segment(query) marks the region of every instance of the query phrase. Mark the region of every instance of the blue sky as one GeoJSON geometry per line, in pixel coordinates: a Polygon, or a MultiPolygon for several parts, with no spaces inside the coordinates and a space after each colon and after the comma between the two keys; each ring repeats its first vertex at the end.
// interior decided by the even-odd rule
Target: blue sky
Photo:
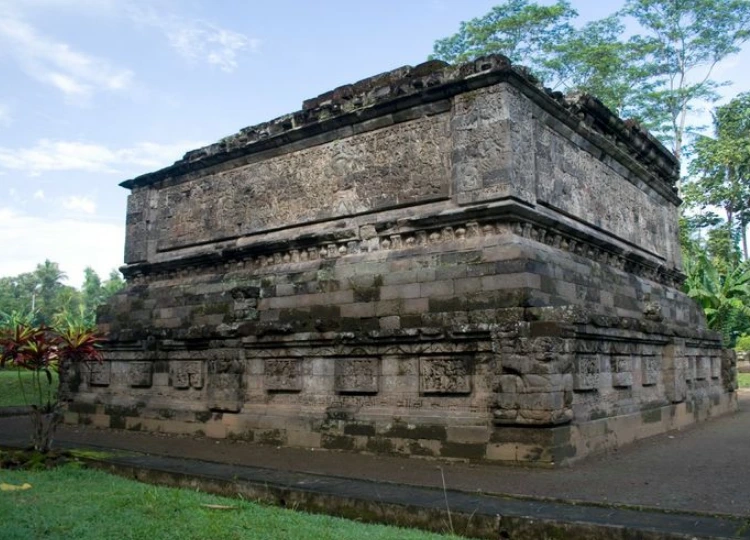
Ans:
{"type": "MultiPolygon", "coordinates": [[[[117,185],[123,180],[166,166],[190,149],[210,143],[243,128],[301,108],[302,101],[340,85],[407,64],[413,65],[425,60],[435,39],[454,33],[460,22],[486,13],[496,0],[382,0],[374,4],[334,0],[46,0],[0,0],[0,253],[0,277],[30,271],[46,258],[59,262],[71,285],[80,286],[84,266],[92,266],[102,277],[122,264],[126,191],[117,185]]],[[[717,73],[719,79],[733,79],[736,83],[724,91],[728,96],[750,89],[750,76],[737,68],[750,63],[749,47],[725,63],[717,73]]],[[[573,0],[582,20],[601,18],[622,5],[620,1],[573,0]]]]}

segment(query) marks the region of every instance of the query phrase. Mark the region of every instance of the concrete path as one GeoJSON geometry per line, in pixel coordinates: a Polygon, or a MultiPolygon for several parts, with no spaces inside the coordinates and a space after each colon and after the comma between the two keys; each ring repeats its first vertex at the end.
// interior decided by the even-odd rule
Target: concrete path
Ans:
{"type": "MultiPolygon", "coordinates": [[[[550,504],[555,501],[603,504],[611,508],[620,506],[637,507],[641,506],[676,512],[730,515],[748,519],[750,514],[750,392],[741,392],[739,412],[686,430],[650,438],[619,451],[585,460],[569,468],[551,470],[519,468],[406,458],[373,456],[314,450],[279,448],[225,440],[202,439],[72,426],[63,427],[58,436],[59,445],[123,449],[166,458],[180,458],[171,464],[192,460],[194,471],[208,470],[210,463],[234,466],[235,475],[241,470],[250,475],[269,469],[277,474],[304,473],[318,479],[311,484],[367,481],[389,489],[395,484],[426,488],[438,488],[442,494],[443,476],[448,490],[485,501],[487,495],[502,495],[533,499],[532,504],[550,504]]],[[[23,417],[0,418],[0,445],[21,446],[27,442],[28,419],[23,417]]]]}

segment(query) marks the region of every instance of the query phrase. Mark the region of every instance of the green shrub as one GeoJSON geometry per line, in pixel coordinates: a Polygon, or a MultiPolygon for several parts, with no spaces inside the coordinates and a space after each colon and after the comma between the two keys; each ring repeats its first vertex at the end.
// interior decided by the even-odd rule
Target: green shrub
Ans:
{"type": "Polygon", "coordinates": [[[738,338],[735,346],[735,350],[739,352],[750,351],[750,335],[743,335],[738,338]]]}

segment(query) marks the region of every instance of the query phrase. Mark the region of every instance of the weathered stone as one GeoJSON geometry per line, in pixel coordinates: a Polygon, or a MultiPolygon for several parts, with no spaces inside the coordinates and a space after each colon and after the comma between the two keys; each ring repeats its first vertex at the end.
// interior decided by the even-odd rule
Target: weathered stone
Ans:
{"type": "Polygon", "coordinates": [[[335,367],[335,390],[340,393],[357,394],[372,394],[377,393],[379,389],[380,371],[380,361],[376,358],[355,358],[351,359],[337,359],[335,367]]]}
{"type": "Polygon", "coordinates": [[[133,387],[149,387],[152,385],[153,369],[153,362],[131,362],[129,365],[129,384],[133,387]]]}
{"type": "Polygon", "coordinates": [[[491,56],[463,66],[430,65],[395,70],[308,100],[301,111],[250,128],[188,154],[174,165],[122,183],[130,191],[126,216],[125,288],[102,309],[99,321],[108,334],[104,363],[79,374],[68,419],[118,427],[249,438],[260,442],[379,452],[549,463],[569,462],[596,450],[733,409],[737,360],[706,327],[701,309],[680,290],[683,279],[677,230],[679,200],[674,188],[680,166],[671,154],[637,125],[624,123],[592,96],[553,97],[502,56],[491,56]],[[602,443],[608,424],[631,430],[602,443]]]}
{"type": "Polygon", "coordinates": [[[280,392],[298,392],[302,390],[302,358],[270,358],[265,360],[264,383],[266,390],[280,392]]]}
{"type": "Polygon", "coordinates": [[[423,357],[419,359],[420,379],[420,391],[424,394],[470,394],[472,389],[471,380],[471,363],[467,357],[423,357]]]}

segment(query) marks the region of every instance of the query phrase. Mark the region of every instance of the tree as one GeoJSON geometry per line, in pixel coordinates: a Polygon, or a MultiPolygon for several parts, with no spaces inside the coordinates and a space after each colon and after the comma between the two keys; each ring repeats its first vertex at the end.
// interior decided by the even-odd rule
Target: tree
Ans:
{"type": "Polygon", "coordinates": [[[646,32],[645,38],[651,46],[649,58],[643,60],[651,66],[650,70],[659,82],[657,87],[646,91],[642,96],[642,118],[648,128],[671,142],[675,157],[681,158],[688,116],[699,100],[714,101],[717,97],[715,91],[718,85],[711,77],[714,67],[726,57],[739,51],[739,46],[750,37],[750,0],[627,0],[624,13],[633,17],[646,32]]]}
{"type": "Polygon", "coordinates": [[[90,267],[85,269],[83,286],[81,291],[62,283],[66,276],[56,263],[46,260],[43,264],[39,264],[34,272],[21,274],[17,276],[0,278],[0,328],[11,326],[22,321],[29,325],[44,325],[59,328],[70,326],[85,328],[94,328],[96,321],[97,307],[125,286],[125,281],[117,270],[112,271],[104,284],[95,271],[90,267]]]}
{"type": "Polygon", "coordinates": [[[483,16],[461,24],[458,33],[435,42],[433,57],[451,62],[462,62],[488,53],[502,53],[513,61],[527,65],[551,87],[590,93],[600,98],[606,105],[620,114],[634,117],[672,147],[676,157],[681,158],[690,114],[700,102],[715,100],[718,85],[711,77],[715,66],[725,58],[739,50],[739,46],[750,37],[750,0],[628,0],[623,10],[599,21],[593,21],[576,30],[571,24],[577,14],[567,1],[561,0],[549,7],[525,0],[507,0],[483,16]],[[623,19],[631,16],[640,27],[641,31],[625,41],[623,19]]]}
{"type": "Polygon", "coordinates": [[[122,290],[125,287],[126,283],[121,274],[118,270],[112,270],[109,275],[108,279],[104,283],[102,287],[102,297],[103,301],[122,290]]]}
{"type": "Polygon", "coordinates": [[[703,253],[695,257],[685,259],[685,271],[686,275],[685,292],[702,307],[706,315],[709,328],[722,332],[726,345],[731,345],[734,338],[747,329],[747,322],[750,317],[750,267],[746,264],[739,264],[722,274],[707,254],[703,253]],[[741,328],[735,327],[737,323],[743,324],[741,328]]]}
{"type": "MultiPolygon", "coordinates": [[[[61,271],[58,264],[47,259],[41,264],[37,265],[34,275],[36,282],[39,287],[39,302],[38,306],[40,323],[48,325],[51,324],[55,311],[55,300],[63,285],[61,282],[67,279],[67,275],[61,271]]],[[[32,292],[32,301],[36,295],[32,292]]]]}
{"type": "Polygon", "coordinates": [[[691,181],[685,185],[684,196],[688,206],[704,211],[711,206],[722,208],[726,215],[726,237],[730,244],[730,249],[735,245],[733,240],[736,236],[740,236],[744,260],[748,259],[747,227],[750,220],[750,92],[739,95],[727,104],[717,108],[714,114],[714,137],[699,136],[693,144],[689,169],[691,181]]]}
{"type": "Polygon", "coordinates": [[[542,6],[527,0],[509,0],[495,7],[485,15],[460,24],[459,32],[452,36],[436,41],[432,58],[454,63],[458,63],[489,54],[503,54],[515,62],[525,62],[527,66],[541,72],[544,68],[542,59],[546,57],[556,41],[566,39],[573,29],[569,22],[577,16],[567,0],[559,0],[551,6],[542,6]]]}
{"type": "Polygon", "coordinates": [[[640,115],[639,96],[655,86],[651,78],[653,71],[651,67],[643,64],[643,58],[649,54],[654,45],[637,36],[623,41],[625,27],[619,15],[613,15],[604,19],[587,23],[579,30],[568,34],[567,38],[554,43],[549,49],[547,57],[542,60],[544,73],[548,76],[547,82],[553,89],[559,87],[571,91],[585,92],[595,96],[620,116],[636,117],[640,115]]]}

